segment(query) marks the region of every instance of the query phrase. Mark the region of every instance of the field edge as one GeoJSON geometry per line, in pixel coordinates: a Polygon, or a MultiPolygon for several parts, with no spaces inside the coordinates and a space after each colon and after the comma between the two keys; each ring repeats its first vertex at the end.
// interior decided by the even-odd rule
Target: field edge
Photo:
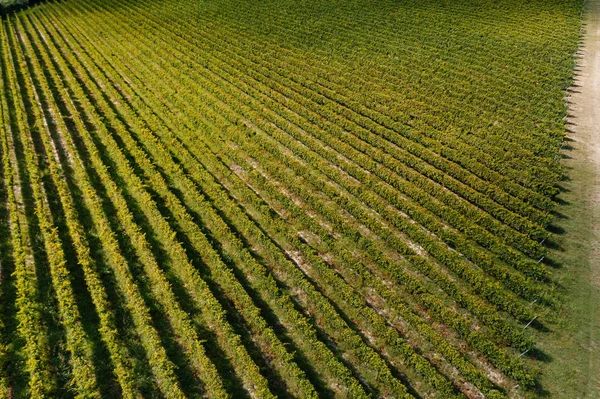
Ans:
{"type": "Polygon", "coordinates": [[[582,41],[578,52],[573,85],[567,92],[568,113],[567,122],[567,136],[562,150],[563,164],[567,170],[568,179],[561,183],[561,194],[557,197],[563,205],[558,208],[559,214],[556,220],[559,232],[557,249],[551,251],[552,257],[562,267],[554,273],[564,299],[556,323],[550,325],[550,332],[539,334],[538,339],[539,345],[548,356],[548,364],[544,367],[542,377],[543,396],[555,398],[600,398],[600,290],[600,268],[597,260],[600,256],[600,7],[600,0],[586,0],[584,6],[582,41]]]}

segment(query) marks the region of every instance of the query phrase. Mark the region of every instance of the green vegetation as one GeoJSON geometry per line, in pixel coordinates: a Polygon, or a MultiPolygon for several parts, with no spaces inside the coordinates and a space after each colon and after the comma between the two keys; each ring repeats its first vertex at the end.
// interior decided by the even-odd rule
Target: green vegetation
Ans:
{"type": "Polygon", "coordinates": [[[28,4],[28,0],[0,0],[0,10],[13,8],[15,7],[22,6],[28,4]]]}
{"type": "Polygon", "coordinates": [[[565,133],[565,91],[570,85],[579,35],[580,0],[336,1],[250,0],[162,1],[68,0],[40,4],[4,16],[0,32],[1,111],[0,304],[0,397],[190,397],[491,398],[540,396],[545,388],[540,374],[547,355],[535,340],[548,341],[544,331],[562,309],[548,249],[557,242],[552,225],[562,169],[559,159],[565,133]]]}

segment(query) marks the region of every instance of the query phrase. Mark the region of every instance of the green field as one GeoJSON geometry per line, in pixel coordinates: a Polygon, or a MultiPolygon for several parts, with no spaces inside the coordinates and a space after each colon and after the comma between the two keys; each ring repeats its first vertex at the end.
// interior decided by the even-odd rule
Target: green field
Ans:
{"type": "Polygon", "coordinates": [[[548,254],[561,243],[559,184],[566,176],[560,161],[566,131],[566,90],[571,84],[580,32],[582,4],[580,0],[162,0],[65,0],[44,2],[3,16],[0,34],[0,179],[0,398],[75,398],[291,397],[488,398],[548,396],[544,375],[558,322],[563,306],[561,274],[570,258],[548,254]]]}

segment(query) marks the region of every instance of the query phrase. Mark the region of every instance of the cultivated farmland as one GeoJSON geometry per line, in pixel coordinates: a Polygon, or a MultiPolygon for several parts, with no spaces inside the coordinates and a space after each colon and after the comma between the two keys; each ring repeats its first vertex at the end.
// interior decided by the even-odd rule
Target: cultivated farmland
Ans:
{"type": "Polygon", "coordinates": [[[557,306],[549,250],[552,245],[558,183],[563,177],[559,154],[565,138],[565,91],[570,85],[580,30],[580,0],[424,0],[416,2],[403,0],[201,0],[65,0],[45,2],[4,16],[0,30],[1,179],[0,236],[0,396],[13,398],[181,397],[495,398],[536,396],[542,389],[537,378],[544,349],[536,347],[534,330],[542,331],[557,306]]]}

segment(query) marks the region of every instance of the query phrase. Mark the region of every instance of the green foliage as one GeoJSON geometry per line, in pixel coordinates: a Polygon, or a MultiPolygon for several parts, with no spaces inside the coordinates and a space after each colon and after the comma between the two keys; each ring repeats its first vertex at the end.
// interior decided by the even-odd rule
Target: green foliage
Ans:
{"type": "MultiPolygon", "coordinates": [[[[99,397],[105,383],[94,374],[96,356],[110,363],[115,390],[128,399],[141,396],[274,397],[412,397],[413,390],[422,397],[459,398],[478,392],[495,399],[532,389],[537,383],[538,363],[524,354],[536,352],[535,340],[524,325],[555,305],[548,288],[553,275],[542,259],[561,169],[555,159],[564,134],[564,83],[570,76],[579,20],[577,2],[558,0],[536,5],[515,1],[404,2],[318,1],[166,1],[68,0],[52,2],[10,16],[3,22],[2,49],[4,74],[2,155],[18,302],[16,348],[22,358],[0,388],[26,381],[33,396],[52,396],[58,389],[53,378],[56,366],[68,368],[74,397],[99,397]],[[47,262],[68,358],[51,361],[45,312],[37,293],[37,260],[30,254],[37,243],[47,262]],[[31,186],[33,212],[21,213],[21,188],[31,186]],[[153,381],[141,385],[132,364],[143,364],[153,381]],[[85,321],[81,307],[88,302],[95,317],[85,321]],[[39,227],[40,238],[27,235],[29,223],[39,227]],[[90,324],[98,330],[99,342],[91,341],[90,324]],[[16,147],[23,151],[24,159],[16,160],[16,147]]],[[[0,373],[12,355],[5,349],[12,338],[0,336],[0,373]]]]}
{"type": "Polygon", "coordinates": [[[0,0],[0,9],[4,9],[13,7],[18,6],[20,6],[28,4],[29,0],[0,0]]]}

